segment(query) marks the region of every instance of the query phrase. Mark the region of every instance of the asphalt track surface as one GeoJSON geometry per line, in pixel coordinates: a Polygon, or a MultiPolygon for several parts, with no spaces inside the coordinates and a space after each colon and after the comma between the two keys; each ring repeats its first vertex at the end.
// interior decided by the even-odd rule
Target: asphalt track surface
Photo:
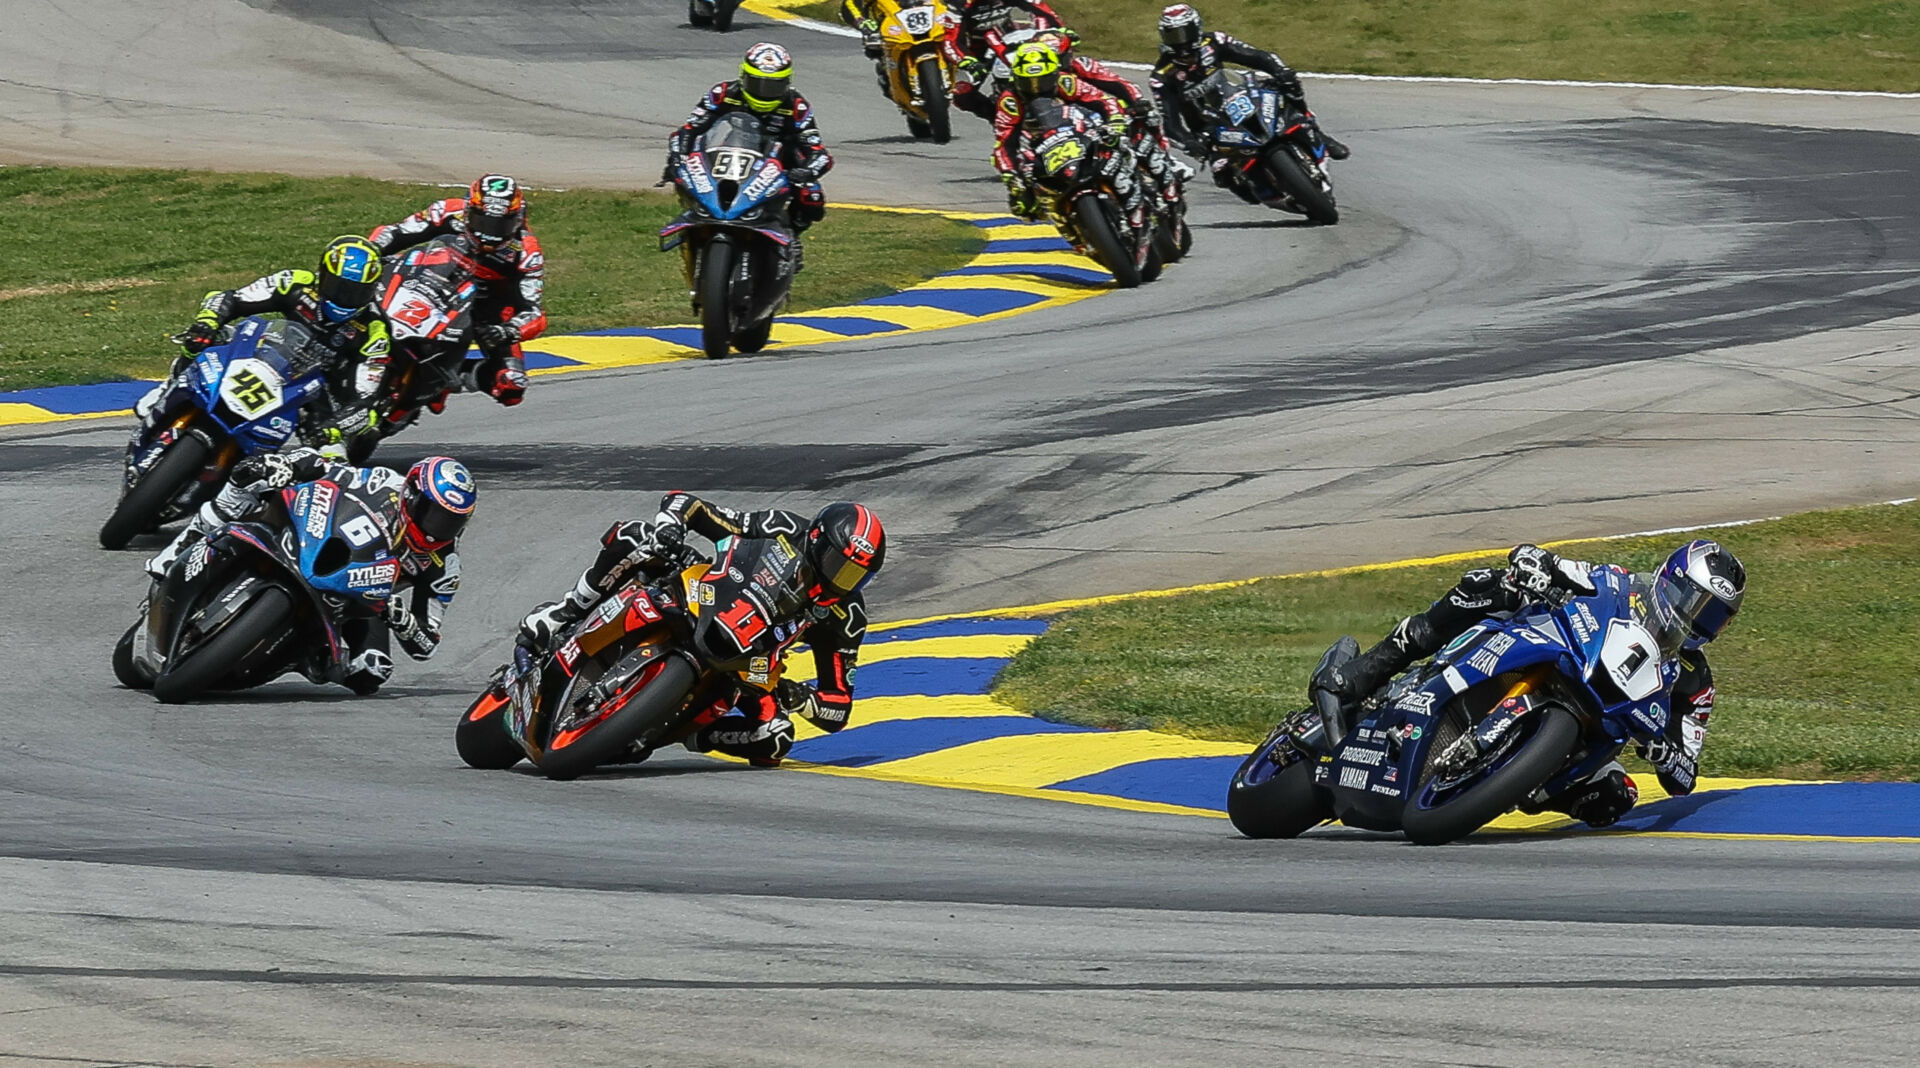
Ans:
{"type": "MultiPolygon", "coordinates": [[[[610,518],[643,513],[669,484],[749,503],[858,495],[884,508],[897,543],[875,610],[887,619],[1562,536],[1679,525],[1913,494],[1920,269],[1912,102],[1642,91],[1334,83],[1310,86],[1318,108],[1357,153],[1336,175],[1346,219],[1319,230],[1198,192],[1196,256],[1152,287],[979,328],[738,361],[543,378],[524,407],[504,414],[471,399],[393,446],[396,459],[447,447],[479,470],[484,495],[445,649],[369,702],[289,683],[187,711],[114,687],[106,654],[138,599],[137,558],[93,549],[125,427],[83,423],[6,433],[0,455],[8,744],[0,753],[0,1062],[53,1064],[1224,1063],[1584,1064],[1638,1057],[1690,1064],[1894,1063],[1915,1045],[1920,866],[1911,846],[1590,836],[1495,839],[1433,851],[1357,835],[1275,846],[1236,840],[1223,823],[801,774],[763,774],[685,756],[570,785],[458,767],[449,730],[525,606],[563,589],[610,518]]],[[[745,19],[726,39],[680,27],[674,3],[25,2],[0,34],[0,160],[250,167],[447,181],[502,167],[540,184],[644,185],[685,105],[762,35],[789,43],[841,160],[829,190],[843,200],[997,210],[978,125],[944,149],[909,143],[847,43],[745,19]]]]}

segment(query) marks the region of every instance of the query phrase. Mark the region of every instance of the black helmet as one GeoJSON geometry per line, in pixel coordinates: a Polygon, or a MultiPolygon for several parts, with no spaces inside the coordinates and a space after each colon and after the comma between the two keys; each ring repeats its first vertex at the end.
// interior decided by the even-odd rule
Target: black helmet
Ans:
{"type": "Polygon", "coordinates": [[[481,248],[488,249],[504,244],[518,236],[525,225],[526,205],[523,190],[514,179],[506,175],[488,174],[476,180],[470,187],[461,218],[467,235],[481,248]]]}
{"type": "Polygon", "coordinates": [[[1657,623],[1663,628],[1662,645],[1671,648],[1698,649],[1714,639],[1736,615],[1743,599],[1746,580],[1744,568],[1734,556],[1715,541],[1696,539],[1673,553],[1652,580],[1652,600],[1657,623]]]}
{"type": "Polygon", "coordinates": [[[1192,52],[1199,44],[1203,35],[1201,15],[1190,5],[1181,2],[1165,8],[1158,22],[1159,34],[1162,45],[1174,53],[1183,54],[1192,52]]]}
{"type": "Polygon", "coordinates": [[[821,510],[810,525],[805,536],[804,557],[817,583],[833,597],[845,597],[861,589],[883,566],[886,546],[883,526],[875,514],[864,505],[839,501],[821,510]]]}

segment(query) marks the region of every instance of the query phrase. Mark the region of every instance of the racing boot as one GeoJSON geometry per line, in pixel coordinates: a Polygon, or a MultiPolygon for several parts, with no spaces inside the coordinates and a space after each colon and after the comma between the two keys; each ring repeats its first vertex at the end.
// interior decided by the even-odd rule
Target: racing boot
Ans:
{"type": "Polygon", "coordinates": [[[241,491],[229,481],[214,499],[203,504],[179,535],[144,565],[149,576],[156,580],[162,579],[182,554],[217,528],[245,514],[257,503],[259,498],[241,491]]]}
{"type": "Polygon", "coordinates": [[[1318,672],[1310,684],[1311,688],[1324,691],[1335,696],[1343,707],[1351,708],[1367,698],[1394,676],[1407,669],[1416,660],[1435,651],[1439,646],[1431,625],[1424,616],[1413,616],[1402,620],[1388,637],[1358,656],[1318,672]]]}
{"type": "Polygon", "coordinates": [[[1337,161],[1346,161],[1350,155],[1350,149],[1342,142],[1336,139],[1315,125],[1315,130],[1327,153],[1330,158],[1337,161]]]}
{"type": "Polygon", "coordinates": [[[1613,761],[1597,771],[1588,780],[1578,783],[1539,803],[1528,802],[1521,805],[1521,810],[1529,815],[1547,811],[1559,811],[1594,828],[1603,828],[1614,824],[1637,804],[1638,796],[1637,786],[1618,761],[1613,761]]]}
{"type": "Polygon", "coordinates": [[[368,649],[357,654],[347,663],[340,682],[358,696],[371,696],[391,677],[394,667],[393,661],[388,653],[379,649],[368,649]]]}
{"type": "Polygon", "coordinates": [[[716,752],[745,759],[752,767],[777,768],[793,745],[795,732],[791,719],[785,713],[777,713],[766,722],[759,722],[746,715],[736,713],[721,717],[688,737],[684,743],[687,750],[698,753],[716,752]]]}
{"type": "Polygon", "coordinates": [[[542,604],[530,612],[521,622],[516,642],[537,655],[552,651],[560,635],[584,618],[599,598],[598,594],[587,587],[584,579],[560,601],[542,604]]]}

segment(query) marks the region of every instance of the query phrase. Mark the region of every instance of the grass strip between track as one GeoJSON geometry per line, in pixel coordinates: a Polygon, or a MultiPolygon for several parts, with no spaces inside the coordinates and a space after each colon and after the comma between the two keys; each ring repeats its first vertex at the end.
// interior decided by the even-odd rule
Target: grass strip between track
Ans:
{"type": "MultiPolygon", "coordinates": [[[[1696,0],[1682,5],[1663,0],[1492,0],[1439,4],[1424,0],[1299,0],[1277,5],[1265,0],[1205,0],[1197,5],[1210,29],[1222,30],[1279,53],[1296,69],[1385,75],[1560,79],[1606,82],[1689,83],[1912,92],[1920,89],[1920,3],[1913,0],[1696,0]]],[[[1142,61],[1154,57],[1160,0],[1051,0],[1093,54],[1142,61]]],[[[837,3],[759,0],[760,5],[835,24],[837,3]]]]}
{"type": "MultiPolygon", "coordinates": [[[[311,269],[324,242],[342,233],[364,233],[459,191],[357,178],[306,179],[277,175],[102,168],[0,167],[0,211],[17,222],[11,254],[0,262],[0,391],[61,384],[158,377],[177,351],[163,340],[190,321],[206,291],[237,286],[287,266],[311,269]]],[[[687,322],[690,314],[679,255],[657,252],[657,230],[679,212],[674,198],[665,194],[590,190],[532,191],[529,214],[547,256],[549,334],[687,322]]],[[[981,229],[963,220],[932,214],[837,208],[808,237],[807,266],[796,281],[790,312],[849,304],[903,290],[968,262],[986,246],[981,229]]]]}
{"type": "MultiPolygon", "coordinates": [[[[1920,779],[1920,685],[1916,685],[1914,649],[1920,646],[1920,505],[1906,504],[1809,513],[1712,532],[1743,559],[1750,573],[1749,595],[1741,616],[1711,651],[1718,697],[1704,768],[1707,774],[1793,778],[1920,779]]],[[[1061,722],[1113,728],[1140,728],[1250,744],[1303,700],[1308,675],[1323,649],[1344,632],[1375,641],[1397,618],[1439,597],[1465,567],[1499,564],[1499,553],[1467,553],[1398,564],[1280,577],[1144,598],[1120,598],[1061,611],[1048,632],[1019,653],[997,680],[992,694],[1016,709],[1061,722]]],[[[1689,535],[1678,534],[1561,544],[1558,551],[1580,558],[1648,568],[1689,535]]]]}

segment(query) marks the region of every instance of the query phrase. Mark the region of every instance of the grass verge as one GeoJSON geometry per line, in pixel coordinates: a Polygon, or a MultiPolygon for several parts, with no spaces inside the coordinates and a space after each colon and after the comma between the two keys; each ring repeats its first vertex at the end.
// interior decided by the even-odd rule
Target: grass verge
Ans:
{"type": "MultiPolygon", "coordinates": [[[[400,218],[453,191],[357,178],[307,179],[276,175],[121,169],[29,167],[0,169],[0,215],[12,221],[13,245],[0,263],[0,390],[160,375],[175,352],[163,340],[189,322],[206,291],[237,286],[284,266],[310,267],[326,240],[400,218]]],[[[654,193],[578,190],[530,194],[530,216],[548,257],[549,332],[689,322],[691,317],[678,255],[657,252],[657,230],[678,212],[673,197],[654,193]]],[[[809,234],[807,264],[793,290],[794,310],[855,302],[901,289],[963,264],[985,245],[976,227],[938,216],[839,209],[809,234]]]]}
{"type": "MultiPolygon", "coordinates": [[[[1718,699],[1705,759],[1707,775],[1920,779],[1920,658],[1920,504],[1817,512],[1713,532],[1750,570],[1749,594],[1741,616],[1711,649],[1718,699]]],[[[1442,594],[1472,562],[1265,580],[1217,591],[1112,603],[1062,614],[1050,630],[1014,659],[996,681],[995,696],[1022,710],[1050,719],[1107,727],[1142,727],[1207,738],[1255,742],[1285,713],[1304,705],[1309,673],[1326,647],[1346,632],[1368,645],[1399,619],[1442,594]]],[[[1557,551],[1578,558],[1649,569],[1681,542],[1680,535],[1573,544],[1557,551]]]]}
{"type": "MultiPolygon", "coordinates": [[[[1920,92],[1920,3],[1915,0],[1475,0],[1471,3],[1399,0],[1209,0],[1198,5],[1209,25],[1276,51],[1297,69],[1375,74],[1719,84],[1920,92]]],[[[1156,49],[1156,22],[1163,0],[1054,0],[1055,9],[1082,34],[1090,52],[1116,58],[1150,61],[1156,49]]],[[[835,22],[834,3],[818,3],[800,9],[807,16],[835,22]]]]}

